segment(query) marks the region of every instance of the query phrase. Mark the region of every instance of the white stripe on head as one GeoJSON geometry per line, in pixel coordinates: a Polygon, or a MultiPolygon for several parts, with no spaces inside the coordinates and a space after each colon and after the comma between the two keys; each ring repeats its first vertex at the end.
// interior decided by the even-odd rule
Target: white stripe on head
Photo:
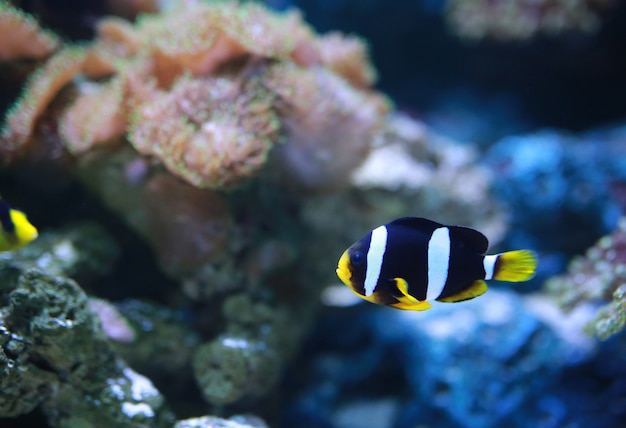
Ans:
{"type": "Polygon", "coordinates": [[[483,262],[485,273],[486,273],[485,278],[487,280],[491,280],[493,277],[495,266],[495,264],[499,255],[486,255],[484,258],[483,262]]]}
{"type": "Polygon", "coordinates": [[[450,252],[450,240],[449,229],[446,227],[441,227],[434,231],[428,243],[428,275],[427,300],[434,300],[441,294],[445,286],[448,275],[450,252]]]}
{"type": "Polygon", "coordinates": [[[367,255],[367,268],[364,286],[365,296],[372,296],[378,282],[386,249],[387,239],[387,228],[383,225],[373,230],[371,234],[371,239],[369,249],[367,255]]]}

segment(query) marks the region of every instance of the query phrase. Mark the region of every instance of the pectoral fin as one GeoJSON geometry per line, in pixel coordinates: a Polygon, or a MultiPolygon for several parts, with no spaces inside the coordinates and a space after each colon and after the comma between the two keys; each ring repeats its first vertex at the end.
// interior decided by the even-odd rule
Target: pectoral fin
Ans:
{"type": "Polygon", "coordinates": [[[388,305],[398,309],[408,310],[423,311],[431,308],[433,306],[426,301],[420,301],[408,293],[408,284],[406,280],[402,278],[394,278],[399,294],[397,298],[398,302],[388,305]]]}

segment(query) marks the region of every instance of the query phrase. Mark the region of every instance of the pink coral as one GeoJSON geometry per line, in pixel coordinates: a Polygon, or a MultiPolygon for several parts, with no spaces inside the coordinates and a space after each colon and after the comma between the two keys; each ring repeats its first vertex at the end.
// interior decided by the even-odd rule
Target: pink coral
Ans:
{"type": "Polygon", "coordinates": [[[57,36],[50,32],[42,30],[39,25],[33,18],[21,11],[11,6],[6,1],[0,0],[0,41],[0,61],[5,61],[22,58],[33,58],[37,59],[45,57],[51,54],[59,45],[59,40],[57,36]]]}
{"type": "Polygon", "coordinates": [[[137,54],[140,48],[140,40],[133,27],[129,22],[119,18],[113,17],[102,18],[97,25],[97,39],[93,46],[88,50],[87,57],[82,71],[87,76],[91,78],[99,78],[113,74],[118,71],[119,66],[116,62],[133,57],[137,54]]]}
{"type": "Polygon", "coordinates": [[[32,75],[20,99],[8,114],[6,120],[7,127],[3,130],[3,134],[16,146],[22,145],[31,136],[37,119],[42,114],[59,91],[64,86],[81,70],[85,57],[84,49],[76,47],[67,47],[58,52],[41,68],[32,75]]]}
{"type": "Polygon", "coordinates": [[[168,169],[198,187],[231,188],[242,180],[253,175],[264,165],[268,152],[278,137],[278,119],[272,108],[272,96],[257,93],[253,84],[242,86],[239,82],[225,77],[217,78],[191,79],[184,77],[177,81],[171,91],[160,93],[137,109],[133,117],[133,127],[129,135],[130,141],[139,152],[156,156],[162,160],[168,169]]]}
{"type": "Polygon", "coordinates": [[[350,178],[349,173],[361,163],[371,147],[373,138],[383,129],[388,105],[386,98],[376,93],[357,90],[340,77],[324,68],[318,67],[304,69],[293,65],[281,65],[273,68],[266,84],[279,95],[283,108],[282,114],[287,143],[277,148],[282,166],[295,184],[311,189],[324,189],[344,186],[350,178]]]}
{"type": "Polygon", "coordinates": [[[335,33],[319,38],[295,10],[278,15],[255,3],[222,2],[210,3],[190,1],[186,5],[161,14],[143,15],[135,25],[115,17],[99,21],[96,42],[84,49],[64,49],[52,58],[29,82],[23,96],[7,119],[7,132],[17,149],[32,135],[37,119],[62,87],[74,78],[76,98],[60,118],[60,134],[69,150],[77,156],[99,145],[119,140],[126,133],[136,151],[156,158],[173,173],[200,188],[230,189],[261,171],[272,148],[284,135],[288,144],[280,150],[295,183],[311,188],[318,179],[320,189],[347,182],[347,175],[363,158],[388,109],[385,99],[368,89],[375,79],[375,72],[368,60],[366,45],[355,37],[346,37],[335,33]]]}
{"type": "Polygon", "coordinates": [[[103,299],[93,298],[89,298],[89,307],[98,317],[102,326],[102,328],[107,337],[114,341],[122,343],[131,343],[135,341],[136,335],[133,329],[124,317],[113,304],[103,299]]]}
{"type": "Polygon", "coordinates": [[[127,123],[125,115],[124,102],[125,88],[124,81],[119,76],[104,84],[84,82],[81,86],[82,96],[62,115],[59,132],[64,140],[69,151],[75,154],[84,152],[101,142],[106,142],[114,139],[124,134],[127,123]]]}
{"type": "Polygon", "coordinates": [[[151,178],[147,184],[143,198],[143,207],[146,217],[145,225],[148,238],[152,243],[165,270],[174,275],[182,275],[194,270],[210,261],[217,263],[224,262],[230,247],[233,229],[233,221],[228,204],[220,194],[196,188],[168,174],[159,174],[151,178]]]}
{"type": "Polygon", "coordinates": [[[376,70],[369,64],[368,59],[367,45],[360,39],[356,37],[349,37],[337,32],[332,32],[320,37],[317,42],[319,51],[321,56],[320,61],[322,64],[347,80],[353,85],[357,87],[369,87],[376,81],[376,70]]]}

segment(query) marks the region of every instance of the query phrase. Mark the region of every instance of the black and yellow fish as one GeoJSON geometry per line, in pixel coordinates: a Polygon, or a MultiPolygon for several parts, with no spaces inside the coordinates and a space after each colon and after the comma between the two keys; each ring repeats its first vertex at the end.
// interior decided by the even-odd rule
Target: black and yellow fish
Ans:
{"type": "Polygon", "coordinates": [[[526,281],[533,277],[537,264],[536,254],[528,250],[519,250],[486,256],[489,241],[483,234],[471,228],[456,226],[447,226],[422,218],[407,217],[394,220],[373,230],[346,250],[338,262],[337,275],[356,295],[370,302],[407,310],[426,310],[432,307],[429,301],[458,302],[471,299],[481,295],[487,291],[486,279],[515,282],[526,281]]]}
{"type": "Polygon", "coordinates": [[[0,251],[11,251],[20,248],[37,238],[38,234],[37,230],[28,220],[26,216],[23,212],[12,208],[2,199],[0,199],[0,251]]]}

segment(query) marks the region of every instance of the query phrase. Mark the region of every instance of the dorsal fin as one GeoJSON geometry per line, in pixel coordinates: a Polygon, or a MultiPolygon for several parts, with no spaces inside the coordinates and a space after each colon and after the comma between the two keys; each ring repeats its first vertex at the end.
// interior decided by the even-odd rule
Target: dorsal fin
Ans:
{"type": "Polygon", "coordinates": [[[477,230],[471,228],[459,226],[449,226],[451,238],[452,240],[456,240],[462,242],[468,246],[471,250],[477,254],[484,254],[487,252],[489,244],[487,237],[477,230]]]}
{"type": "Polygon", "coordinates": [[[387,225],[394,225],[408,227],[424,231],[433,231],[438,228],[444,227],[444,225],[434,221],[425,218],[413,217],[403,217],[392,221],[387,225]]]}
{"type": "Polygon", "coordinates": [[[451,232],[451,236],[454,239],[460,240],[466,244],[474,252],[478,254],[485,254],[487,251],[489,243],[485,235],[474,229],[461,226],[447,226],[442,224],[425,218],[411,217],[403,217],[392,221],[387,225],[394,225],[412,228],[424,231],[433,231],[438,228],[443,227],[448,227],[451,232]]]}
{"type": "Polygon", "coordinates": [[[13,233],[15,230],[15,226],[11,218],[10,212],[11,210],[10,206],[4,200],[0,199],[0,224],[2,228],[5,232],[13,233]]]}

